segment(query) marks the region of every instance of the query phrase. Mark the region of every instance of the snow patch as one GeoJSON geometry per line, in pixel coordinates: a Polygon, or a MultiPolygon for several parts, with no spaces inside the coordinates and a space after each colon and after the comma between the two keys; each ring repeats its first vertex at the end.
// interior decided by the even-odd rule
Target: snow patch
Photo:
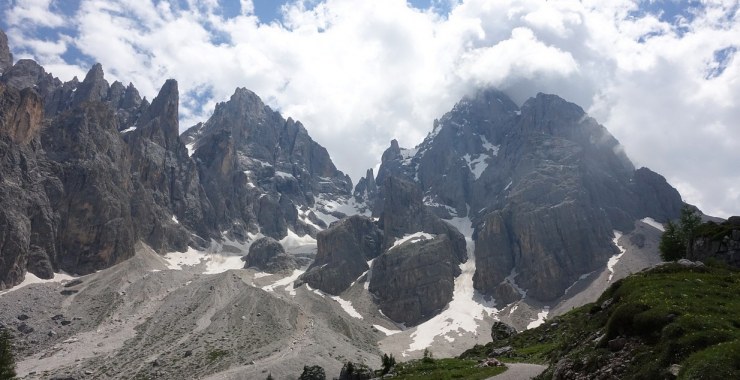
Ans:
{"type": "Polygon", "coordinates": [[[472,159],[470,153],[463,156],[465,160],[469,169],[474,176],[476,180],[479,179],[482,174],[489,165],[484,161],[490,156],[484,154],[480,154],[476,159],[472,159]]]}
{"type": "Polygon", "coordinates": [[[614,237],[612,240],[615,246],[619,249],[620,253],[611,257],[608,261],[607,266],[610,273],[608,278],[608,282],[611,282],[614,274],[614,268],[615,266],[626,251],[626,249],[618,244],[618,240],[622,237],[622,233],[620,231],[614,230],[614,237]]]}
{"type": "Polygon", "coordinates": [[[23,281],[11,288],[0,292],[0,296],[4,295],[24,287],[28,285],[35,284],[47,283],[58,282],[65,282],[73,280],[79,277],[73,276],[63,272],[54,274],[52,279],[42,279],[30,272],[27,272],[23,281]]]}
{"type": "Polygon", "coordinates": [[[665,228],[663,224],[656,221],[652,218],[648,217],[641,219],[641,221],[657,229],[662,232],[665,232],[665,228]]]}
{"type": "Polygon", "coordinates": [[[120,131],[121,134],[124,134],[135,130],[136,128],[136,126],[131,126],[133,127],[130,127],[124,130],[120,131]]]}
{"type": "Polygon", "coordinates": [[[522,297],[522,299],[526,298],[527,296],[527,292],[529,291],[522,289],[515,281],[515,279],[518,275],[518,273],[513,267],[509,275],[504,279],[503,283],[507,283],[511,285],[522,297]]]}
{"type": "Polygon", "coordinates": [[[455,280],[454,284],[453,299],[441,313],[429,320],[415,327],[415,331],[411,335],[412,341],[408,349],[401,354],[406,356],[408,352],[422,350],[430,345],[437,336],[441,336],[450,341],[454,340],[452,333],[460,334],[466,332],[476,334],[479,322],[498,313],[498,310],[493,307],[493,301],[487,302],[473,287],[473,275],[475,271],[474,243],[472,239],[473,227],[469,218],[455,218],[445,221],[455,227],[466,237],[468,260],[460,265],[461,273],[455,280]]]}
{"type": "MultiPolygon", "coordinates": [[[[262,289],[269,292],[274,292],[276,288],[281,287],[285,287],[287,292],[289,291],[288,287],[292,287],[293,282],[306,271],[295,269],[290,276],[285,277],[269,285],[263,286],[262,289]]],[[[296,293],[292,293],[292,295],[296,293]]]]}
{"type": "Polygon", "coordinates": [[[393,249],[397,247],[406,242],[411,242],[412,244],[418,242],[429,239],[433,239],[437,236],[428,233],[422,232],[416,232],[416,233],[408,235],[403,236],[403,237],[396,240],[393,245],[389,250],[393,249]]]}
{"type": "Polygon", "coordinates": [[[504,189],[504,191],[506,191],[512,186],[513,182],[514,181],[510,181],[506,186],[504,189]]]}
{"type": "Polygon", "coordinates": [[[275,175],[273,176],[278,177],[291,179],[295,179],[295,177],[290,173],[289,173],[282,171],[275,171],[275,175]]]}
{"type": "Polygon", "coordinates": [[[188,153],[188,156],[191,158],[195,151],[195,142],[193,142],[185,145],[187,149],[188,153]]]}
{"type": "Polygon", "coordinates": [[[497,156],[499,152],[500,148],[500,145],[495,145],[489,142],[486,137],[481,135],[480,137],[483,145],[483,148],[488,151],[489,151],[492,156],[497,156]]]}
{"type": "Polygon", "coordinates": [[[337,296],[331,296],[330,298],[336,301],[348,315],[354,318],[361,319],[363,319],[363,317],[353,306],[350,301],[342,299],[341,297],[337,296]]]}
{"type": "Polygon", "coordinates": [[[401,330],[394,330],[388,329],[382,326],[375,324],[374,323],[373,327],[378,330],[382,332],[387,336],[393,335],[398,333],[403,331],[401,330]]]}
{"type": "Polygon", "coordinates": [[[202,252],[195,249],[190,246],[187,251],[183,252],[170,252],[165,254],[164,257],[168,264],[167,264],[169,269],[178,270],[182,270],[186,266],[194,266],[199,264],[206,259],[202,252]]]}
{"type": "Polygon", "coordinates": [[[179,224],[180,224],[178,220],[175,215],[174,216],[173,214],[171,219],[174,223],[179,224]]]}
{"type": "Polygon", "coordinates": [[[549,313],[549,307],[545,307],[542,311],[539,312],[537,318],[528,324],[527,329],[530,329],[535,328],[539,326],[545,322],[545,320],[549,313]]]}

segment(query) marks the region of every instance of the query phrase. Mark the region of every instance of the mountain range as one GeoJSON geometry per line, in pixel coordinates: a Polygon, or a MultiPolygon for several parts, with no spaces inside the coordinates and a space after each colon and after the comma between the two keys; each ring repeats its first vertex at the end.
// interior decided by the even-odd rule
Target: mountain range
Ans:
{"type": "MultiPolygon", "coordinates": [[[[284,118],[248,89],[237,88],[228,101],[217,104],[209,119],[179,133],[177,81],[168,79],[151,102],[141,96],[133,84],[108,83],[100,63],[93,66],[83,80],[60,81],[31,59],[14,62],[4,34],[0,36],[0,290],[13,288],[29,277],[52,280],[63,274],[86,279],[82,288],[61,290],[48,313],[78,305],[91,320],[65,333],[31,333],[22,352],[34,356],[67,339],[88,333],[121,316],[125,308],[143,319],[130,329],[148,333],[166,329],[164,340],[196,353],[199,347],[173,316],[181,313],[193,319],[194,332],[210,330],[215,317],[223,314],[225,331],[264,313],[272,315],[258,326],[287,329],[259,342],[247,341],[224,352],[246,353],[270,346],[269,339],[301,341],[295,335],[358,348],[358,355],[369,357],[384,349],[412,356],[423,350],[423,331],[437,330],[426,345],[455,340],[451,334],[477,336],[494,319],[507,320],[521,330],[549,315],[594,300],[611,281],[658,262],[657,243],[662,224],[678,217],[683,203],[680,194],[660,175],[646,168],[635,168],[616,139],[581,108],[555,95],[538,94],[518,106],[504,92],[484,88],[466,96],[434,123],[427,137],[414,149],[401,148],[395,139],[383,154],[377,176],[371,168],[353,189],[351,179],[337,168],[326,149],[313,140],[301,122],[284,118]],[[185,267],[185,257],[205,258],[209,255],[245,256],[247,270],[165,274],[185,267]],[[131,300],[130,287],[151,293],[156,301],[146,308],[131,300]],[[338,302],[350,318],[331,315],[326,302],[338,302]],[[254,311],[227,313],[221,298],[254,311]],[[262,265],[278,255],[282,261],[267,273],[262,265]],[[312,296],[309,305],[295,300],[296,290],[312,296]],[[461,309],[469,310],[460,320],[472,321],[473,327],[455,321],[461,309]],[[117,300],[109,312],[103,310],[107,296],[117,300]],[[212,293],[227,292],[211,304],[212,293]]],[[[223,365],[203,365],[214,351],[203,352],[199,362],[169,368],[168,375],[196,372],[201,376],[232,370],[242,374],[282,365],[289,356],[274,357],[253,351],[244,364],[237,357],[223,365]]],[[[106,352],[151,362],[155,351],[137,352],[137,347],[154,342],[138,334],[106,352]]],[[[101,365],[102,353],[88,355],[81,371],[101,365]]],[[[324,365],[335,366],[342,360],[323,351],[324,365]]],[[[73,363],[63,362],[47,371],[71,370],[73,363]]],[[[120,369],[132,365],[122,359],[110,365],[120,369]]],[[[137,372],[163,371],[138,366],[137,372]]],[[[306,344],[294,351],[311,352],[306,344]]],[[[168,351],[161,360],[174,360],[168,351]]]]}

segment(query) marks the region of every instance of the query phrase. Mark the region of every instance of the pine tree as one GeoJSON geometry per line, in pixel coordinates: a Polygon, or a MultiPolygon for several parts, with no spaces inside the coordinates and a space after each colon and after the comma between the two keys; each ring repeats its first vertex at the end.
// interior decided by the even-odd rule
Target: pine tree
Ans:
{"type": "Polygon", "coordinates": [[[10,334],[5,330],[0,330],[0,380],[10,380],[16,378],[15,365],[11,344],[12,345],[10,334]]]}
{"type": "Polygon", "coordinates": [[[692,258],[693,247],[696,231],[701,223],[701,217],[695,210],[685,205],[681,211],[681,215],[678,223],[668,222],[660,241],[659,248],[661,254],[661,258],[665,261],[674,261],[685,257],[692,258]]]}

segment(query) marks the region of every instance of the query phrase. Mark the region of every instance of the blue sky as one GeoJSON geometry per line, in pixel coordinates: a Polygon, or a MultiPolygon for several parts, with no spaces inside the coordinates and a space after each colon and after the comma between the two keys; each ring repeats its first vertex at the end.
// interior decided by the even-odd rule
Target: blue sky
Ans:
{"type": "Polygon", "coordinates": [[[0,26],[7,32],[14,58],[33,58],[64,81],[83,76],[94,62],[102,63],[108,81],[132,82],[150,100],[167,77],[179,80],[181,130],[208,118],[216,103],[228,99],[238,85],[253,90],[270,106],[304,123],[312,137],[327,148],[338,167],[357,181],[367,168],[374,167],[391,139],[398,139],[402,146],[413,147],[428,133],[433,122],[463,96],[479,88],[493,86],[503,90],[519,103],[538,92],[555,93],[582,106],[617,138],[636,165],[647,166],[664,175],[688,200],[712,214],[724,216],[740,212],[740,173],[736,167],[740,159],[740,60],[737,56],[740,31],[739,0],[698,1],[694,0],[445,0],[279,0],[7,0],[0,4],[0,26]]]}

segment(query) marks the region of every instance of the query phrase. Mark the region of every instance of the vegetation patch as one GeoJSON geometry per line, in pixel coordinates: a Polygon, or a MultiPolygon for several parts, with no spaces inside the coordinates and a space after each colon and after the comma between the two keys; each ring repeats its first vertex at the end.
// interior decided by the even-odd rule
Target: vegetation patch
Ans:
{"type": "Polygon", "coordinates": [[[522,361],[549,364],[550,368],[538,378],[545,379],[563,379],[586,375],[596,378],[598,374],[608,374],[625,379],[653,379],[664,378],[693,379],[719,379],[740,378],[740,296],[740,271],[721,266],[689,267],[672,263],[630,276],[613,284],[595,303],[589,304],[548,321],[538,328],[525,331],[517,335],[466,351],[460,358],[476,359],[488,356],[493,350],[510,345],[511,350],[498,359],[506,361],[522,361]]]}
{"type": "Polygon", "coordinates": [[[505,371],[506,367],[477,367],[478,361],[474,360],[453,358],[434,359],[432,358],[425,358],[397,364],[392,378],[402,380],[417,380],[436,379],[443,380],[460,379],[473,380],[484,379],[501,373],[505,371]]]}

